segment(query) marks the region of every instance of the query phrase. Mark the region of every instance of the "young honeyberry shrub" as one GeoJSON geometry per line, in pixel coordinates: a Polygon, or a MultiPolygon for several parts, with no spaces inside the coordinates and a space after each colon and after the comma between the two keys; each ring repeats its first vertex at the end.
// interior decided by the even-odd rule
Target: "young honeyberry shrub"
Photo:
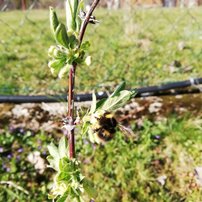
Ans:
{"type": "Polygon", "coordinates": [[[71,65],[76,64],[81,64],[86,63],[84,64],[90,65],[90,56],[86,56],[86,52],[89,48],[90,44],[88,41],[83,43],[80,46],[78,36],[79,38],[79,32],[81,25],[81,20],[79,16],[80,9],[82,8],[82,1],[78,2],[77,0],[72,0],[70,1],[66,1],[67,13],[67,28],[63,23],[59,21],[55,10],[51,6],[50,11],[50,24],[51,30],[56,42],[56,45],[52,45],[48,50],[48,54],[50,58],[48,65],[52,74],[60,78],[64,77],[70,69],[71,65]]]}
{"type": "MultiPolygon", "coordinates": [[[[76,0],[66,0],[67,22],[67,27],[61,22],[59,20],[56,13],[53,8],[50,8],[50,24],[52,32],[56,42],[56,45],[52,45],[49,49],[48,54],[50,58],[49,67],[53,75],[57,75],[60,79],[61,78],[68,73],[70,69],[85,62],[90,65],[90,58],[85,56],[90,44],[87,42],[81,43],[79,40],[79,33],[81,26],[81,20],[79,16],[80,9],[82,8],[82,1],[76,0]]],[[[48,147],[49,153],[50,155],[46,158],[49,162],[49,166],[57,172],[54,178],[49,196],[53,201],[64,202],[83,202],[95,197],[95,191],[92,184],[81,174],[80,166],[80,162],[74,158],[73,152],[68,152],[69,150],[67,142],[67,138],[63,136],[60,141],[58,147],[51,143],[48,147]]],[[[69,122],[73,122],[73,116],[68,115],[65,125],[70,131],[69,135],[71,135],[71,131],[74,129],[75,125],[69,122]]],[[[69,84],[72,90],[69,90],[70,93],[73,92],[73,85],[69,84]]],[[[68,110],[75,109],[70,106],[68,110]]],[[[71,80],[70,78],[75,76],[71,74],[69,80],[71,80]]],[[[71,100],[70,98],[68,104],[69,102],[71,106],[71,100]]],[[[73,145],[72,141],[71,144],[68,145],[73,145]]]]}

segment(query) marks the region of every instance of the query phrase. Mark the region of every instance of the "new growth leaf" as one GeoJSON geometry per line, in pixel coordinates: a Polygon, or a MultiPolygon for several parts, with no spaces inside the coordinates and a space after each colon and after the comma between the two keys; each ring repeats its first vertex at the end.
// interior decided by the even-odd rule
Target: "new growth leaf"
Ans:
{"type": "Polygon", "coordinates": [[[48,65],[52,74],[59,77],[59,78],[63,78],[69,71],[71,65],[76,64],[76,65],[81,64],[85,64],[90,65],[90,60],[89,56],[85,56],[89,46],[89,42],[85,42],[80,45],[78,35],[79,37],[79,32],[81,25],[81,20],[78,15],[82,6],[83,2],[78,2],[78,0],[66,0],[67,18],[67,27],[60,21],[55,11],[51,6],[50,11],[50,27],[56,42],[56,45],[51,46],[49,49],[48,54],[50,58],[48,65]]]}

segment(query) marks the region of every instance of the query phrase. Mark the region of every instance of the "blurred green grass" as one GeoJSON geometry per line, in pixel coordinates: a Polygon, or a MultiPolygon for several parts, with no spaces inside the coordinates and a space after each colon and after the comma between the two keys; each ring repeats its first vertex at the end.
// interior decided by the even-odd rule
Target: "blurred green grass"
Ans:
{"type": "MultiPolygon", "coordinates": [[[[181,201],[188,202],[197,202],[202,201],[202,188],[196,182],[196,176],[194,176],[194,170],[197,166],[201,166],[201,149],[202,145],[201,126],[201,121],[197,118],[187,116],[183,118],[179,118],[171,116],[166,120],[151,122],[145,119],[141,129],[134,124],[131,125],[136,136],[135,140],[134,138],[129,139],[119,132],[117,132],[113,140],[109,142],[104,146],[95,146],[77,136],[77,141],[76,148],[78,157],[82,162],[82,169],[84,174],[94,182],[98,195],[95,200],[99,202],[147,202],[177,202],[181,201]]],[[[20,129],[14,131],[6,132],[0,134],[0,141],[1,145],[0,150],[1,157],[0,164],[0,200],[9,202],[14,201],[18,201],[22,202],[27,201],[31,202],[34,201],[48,201],[47,196],[52,178],[53,171],[47,168],[41,175],[28,160],[28,154],[35,152],[40,152],[40,157],[45,159],[47,155],[47,146],[54,138],[57,142],[59,137],[52,134],[45,134],[42,132],[36,134],[20,129]],[[12,186],[8,186],[1,181],[8,182],[12,182],[29,192],[28,195],[12,186]]]]}
{"type": "MultiPolygon", "coordinates": [[[[89,25],[85,38],[91,41],[90,55],[92,55],[92,63],[90,67],[80,66],[77,70],[76,87],[78,92],[86,92],[95,89],[109,89],[117,84],[124,79],[129,87],[133,87],[164,83],[179,80],[187,79],[201,76],[202,70],[201,58],[202,56],[202,21],[201,8],[189,9],[164,9],[157,8],[153,9],[138,9],[111,11],[99,9],[95,13],[100,22],[97,26],[89,25]]],[[[50,45],[55,43],[49,29],[49,21],[48,11],[38,10],[26,11],[28,12],[15,11],[0,13],[0,25],[1,29],[0,36],[0,94],[47,94],[64,93],[66,88],[66,79],[60,80],[52,77],[47,66],[48,60],[47,51],[50,45]]],[[[64,10],[58,10],[59,16],[65,21],[64,10]]]]}

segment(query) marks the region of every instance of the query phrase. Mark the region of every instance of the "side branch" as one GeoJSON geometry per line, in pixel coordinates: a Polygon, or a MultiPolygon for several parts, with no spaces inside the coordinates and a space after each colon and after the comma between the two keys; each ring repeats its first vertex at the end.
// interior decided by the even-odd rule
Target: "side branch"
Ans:
{"type": "Polygon", "coordinates": [[[88,24],[90,17],[92,14],[94,10],[98,4],[100,0],[94,0],[89,10],[86,14],[85,20],[83,22],[81,26],[80,32],[79,35],[79,48],[81,44],[85,33],[86,28],[88,24]]]}

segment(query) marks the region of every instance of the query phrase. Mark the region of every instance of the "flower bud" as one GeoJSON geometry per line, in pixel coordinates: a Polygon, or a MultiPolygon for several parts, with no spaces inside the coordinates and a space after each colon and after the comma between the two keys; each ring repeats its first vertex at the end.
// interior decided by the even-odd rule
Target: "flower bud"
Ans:
{"type": "Polygon", "coordinates": [[[50,48],[48,50],[48,56],[50,57],[54,57],[54,51],[56,50],[56,46],[50,46],[50,48]]]}

